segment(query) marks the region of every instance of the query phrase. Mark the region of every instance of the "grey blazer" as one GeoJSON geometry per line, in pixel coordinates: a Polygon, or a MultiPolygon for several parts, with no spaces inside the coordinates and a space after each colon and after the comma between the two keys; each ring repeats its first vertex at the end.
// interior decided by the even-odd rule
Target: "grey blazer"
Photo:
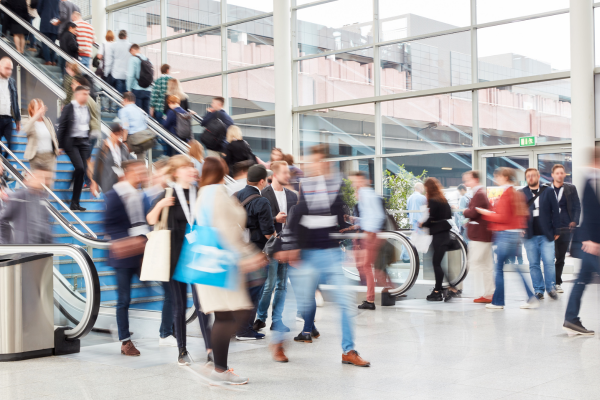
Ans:
{"type": "MultiPolygon", "coordinates": [[[[114,185],[119,181],[119,178],[112,167],[115,165],[115,160],[113,159],[113,155],[105,141],[102,146],[94,166],[93,180],[99,185],[103,193],[106,193],[112,189],[114,185]]],[[[121,162],[132,158],[126,145],[122,143],[120,144],[121,150],[121,162]]]]}

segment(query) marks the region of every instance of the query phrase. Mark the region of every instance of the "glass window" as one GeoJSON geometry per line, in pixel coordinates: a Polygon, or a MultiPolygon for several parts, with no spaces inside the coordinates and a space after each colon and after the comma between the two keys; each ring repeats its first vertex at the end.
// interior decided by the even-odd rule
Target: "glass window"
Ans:
{"type": "Polygon", "coordinates": [[[411,42],[399,43],[380,47],[381,69],[381,94],[391,94],[414,90],[419,90],[466,84],[472,83],[471,72],[471,45],[469,32],[447,35],[411,42]]]}
{"type": "Polygon", "coordinates": [[[481,136],[481,144],[485,146],[506,145],[519,145],[519,137],[535,136],[537,143],[566,140],[571,139],[571,98],[570,79],[554,81],[502,87],[479,90],[479,124],[481,136]]]}
{"type": "Polygon", "coordinates": [[[480,29],[477,30],[478,38],[478,72],[480,81],[489,81],[550,73],[570,69],[570,30],[569,13],[555,16],[542,18],[480,29]]]}
{"type": "Polygon", "coordinates": [[[275,147],[275,116],[268,116],[266,117],[252,118],[237,120],[235,122],[237,126],[239,126],[242,131],[243,137],[248,143],[252,149],[254,154],[265,162],[270,160],[270,153],[272,148],[275,147]]]}
{"type": "Polygon", "coordinates": [[[572,183],[572,152],[564,152],[562,153],[556,153],[538,154],[538,169],[541,175],[540,179],[541,183],[552,183],[552,167],[556,164],[564,165],[566,174],[565,182],[572,183]]]}
{"type": "Polygon", "coordinates": [[[128,41],[132,43],[141,43],[156,39],[160,39],[161,35],[160,20],[160,0],[155,0],[112,12],[115,37],[120,30],[126,30],[128,34],[128,41]]]}
{"type": "Polygon", "coordinates": [[[298,51],[296,55],[300,56],[353,47],[369,44],[373,42],[372,28],[373,8],[371,0],[339,0],[299,10],[297,10],[297,31],[298,51]]]}
{"type": "Polygon", "coordinates": [[[536,14],[562,9],[569,8],[569,0],[529,0],[525,1],[519,0],[505,0],[501,1],[495,0],[477,0],[477,24],[489,22],[536,14]]]}
{"type": "Polygon", "coordinates": [[[530,166],[529,162],[530,158],[529,152],[517,154],[496,155],[490,152],[489,156],[484,156],[486,172],[486,186],[488,190],[488,195],[492,204],[499,196],[502,192],[502,190],[494,180],[494,171],[501,167],[506,167],[514,169],[516,174],[516,186],[523,186],[527,185],[525,174],[526,169],[530,166]]]}
{"type": "Polygon", "coordinates": [[[359,105],[334,109],[320,110],[299,115],[300,149],[302,155],[309,154],[310,147],[323,143],[329,143],[331,157],[342,157],[368,155],[374,155],[375,140],[374,109],[374,104],[359,105]]]}
{"type": "Polygon", "coordinates": [[[393,40],[440,31],[447,30],[470,25],[470,0],[401,0],[379,0],[380,36],[381,41],[393,40]]]}
{"type": "Polygon", "coordinates": [[[472,147],[472,104],[470,92],[460,92],[460,93],[414,98],[381,103],[383,129],[382,127],[383,138],[382,142],[384,154],[453,148],[458,147],[472,147]]]}
{"type": "Polygon", "coordinates": [[[251,112],[268,111],[274,110],[275,95],[274,82],[274,67],[265,67],[251,70],[228,74],[228,86],[233,115],[251,113],[251,112]]]}
{"type": "Polygon", "coordinates": [[[269,12],[273,12],[273,1],[277,0],[227,0],[227,20],[230,21],[247,18],[269,12]]]}
{"type": "Polygon", "coordinates": [[[221,71],[221,42],[220,29],[214,30],[167,41],[167,62],[171,67],[171,71],[178,71],[177,79],[183,79],[221,71]]]}
{"type": "MultiPolygon", "coordinates": [[[[222,96],[222,78],[220,75],[214,77],[202,79],[183,82],[181,83],[184,91],[189,97],[190,108],[202,116],[206,112],[206,108],[210,105],[213,96],[222,96]]],[[[173,76],[178,78],[178,74],[173,75],[173,76]]]]}
{"type": "Polygon", "coordinates": [[[374,96],[373,63],[373,48],[368,49],[299,61],[298,72],[298,105],[308,105],[366,97],[374,96]]]}
{"type": "Polygon", "coordinates": [[[351,160],[335,161],[332,163],[334,168],[338,171],[346,178],[351,172],[357,171],[361,171],[367,174],[368,179],[373,183],[374,177],[374,159],[370,158],[368,159],[361,159],[351,160]]]}
{"type": "Polygon", "coordinates": [[[92,14],[91,9],[91,0],[73,0],[73,3],[79,7],[81,14],[82,17],[84,17],[92,14]]]}
{"type": "Polygon", "coordinates": [[[220,9],[221,5],[219,0],[167,0],[167,36],[202,29],[214,25],[220,24],[220,9]]]}
{"type": "Polygon", "coordinates": [[[269,17],[242,23],[244,24],[234,25],[228,28],[228,69],[233,69],[253,65],[268,63],[274,61],[273,30],[273,18],[269,17]]]}
{"type": "Polygon", "coordinates": [[[154,67],[154,76],[156,80],[160,75],[160,66],[162,65],[161,60],[161,43],[157,43],[150,45],[141,47],[140,49],[141,53],[145,55],[152,63],[154,67]]]}

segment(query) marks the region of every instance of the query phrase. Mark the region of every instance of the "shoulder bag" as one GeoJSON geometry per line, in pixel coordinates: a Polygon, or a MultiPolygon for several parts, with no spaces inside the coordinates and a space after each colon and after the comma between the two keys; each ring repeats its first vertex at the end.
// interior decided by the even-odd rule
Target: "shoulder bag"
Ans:
{"type": "MultiPolygon", "coordinates": [[[[166,282],[170,281],[171,239],[171,232],[168,228],[168,221],[169,207],[164,207],[161,213],[161,217],[158,223],[154,226],[154,230],[147,234],[148,239],[145,249],[140,278],[141,281],[155,281],[166,282]]],[[[173,195],[173,188],[168,187],[165,192],[165,198],[171,198],[173,195]]]]}

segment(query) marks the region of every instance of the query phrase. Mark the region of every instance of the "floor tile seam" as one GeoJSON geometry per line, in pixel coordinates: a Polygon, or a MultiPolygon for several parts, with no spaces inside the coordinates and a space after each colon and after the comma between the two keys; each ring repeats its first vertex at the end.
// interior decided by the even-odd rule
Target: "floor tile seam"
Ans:
{"type": "MultiPolygon", "coordinates": [[[[549,382],[545,382],[545,383],[540,384],[533,387],[528,388],[521,391],[522,392],[525,394],[534,394],[530,391],[533,389],[544,385],[548,383],[549,382]]],[[[597,386],[595,386],[584,384],[580,384],[576,386],[578,387],[576,388],[586,387],[590,389],[590,390],[597,391],[599,390],[597,386]]]]}

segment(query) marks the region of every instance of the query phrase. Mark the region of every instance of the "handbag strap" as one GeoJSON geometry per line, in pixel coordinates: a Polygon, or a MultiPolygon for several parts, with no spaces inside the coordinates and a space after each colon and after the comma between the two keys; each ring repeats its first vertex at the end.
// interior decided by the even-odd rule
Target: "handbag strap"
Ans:
{"type": "MultiPolygon", "coordinates": [[[[155,225],[155,230],[166,230],[168,227],[168,220],[167,222],[170,207],[165,207],[162,209],[161,216],[159,222],[155,225]]],[[[165,198],[169,198],[173,197],[173,188],[169,187],[165,189],[165,198]]]]}

